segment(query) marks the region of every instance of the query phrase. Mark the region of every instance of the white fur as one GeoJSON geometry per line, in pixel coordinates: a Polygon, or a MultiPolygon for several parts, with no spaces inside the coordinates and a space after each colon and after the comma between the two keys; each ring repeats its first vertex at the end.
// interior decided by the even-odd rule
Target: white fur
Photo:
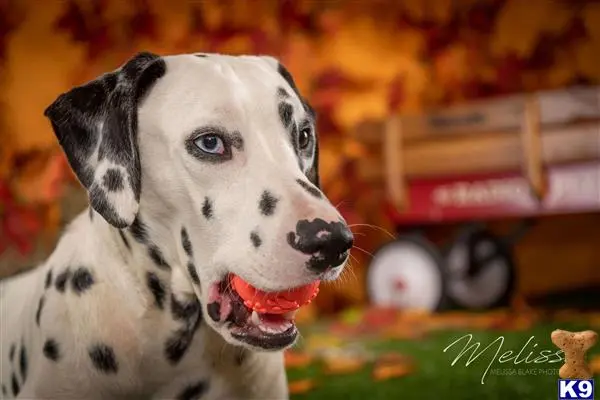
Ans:
{"type": "MultiPolygon", "coordinates": [[[[138,144],[142,168],[142,189],[139,212],[152,242],[157,244],[172,271],[162,271],[148,258],[147,247],[137,244],[131,235],[126,236],[133,249],[127,249],[116,230],[95,213],[92,221],[84,212],[67,228],[55,250],[44,264],[31,271],[0,282],[0,382],[10,389],[12,371],[21,383],[17,354],[13,363],[8,362],[9,345],[23,341],[27,350],[28,374],[18,398],[78,399],[87,398],[174,398],[185,385],[203,378],[210,384],[204,399],[231,398],[288,398],[282,352],[250,351],[232,338],[227,329],[209,319],[206,310],[208,286],[232,271],[261,289],[278,290],[309,283],[317,277],[304,266],[308,257],[291,248],[286,241],[286,233],[294,231],[297,220],[320,218],[329,221],[341,220],[339,213],[325,198],[314,198],[295,182],[297,178],[308,181],[304,175],[314,160],[301,160],[302,170],[278,114],[276,88],[283,87],[291,96],[295,119],[305,116],[301,102],[276,70],[276,60],[266,57],[233,57],[214,55],[204,58],[188,55],[165,57],[167,72],[156,83],[139,108],[138,144]],[[164,356],[164,341],[177,326],[167,309],[171,292],[178,300],[198,296],[206,318],[180,364],[169,365],[164,356]],[[244,141],[244,151],[235,150],[231,161],[215,164],[197,160],[186,152],[184,141],[195,129],[213,124],[240,133],[244,141]],[[95,283],[88,293],[78,296],[68,284],[65,294],[58,293],[54,285],[57,276],[68,267],[74,269],[81,265],[93,271],[95,283]],[[86,348],[94,341],[110,343],[117,356],[120,371],[113,375],[99,374],[90,364],[86,348]],[[145,282],[147,270],[154,272],[168,285],[164,311],[157,309],[145,282]],[[194,260],[201,282],[199,289],[191,283],[186,268],[188,258],[181,246],[180,233],[182,227],[186,228],[193,246],[194,260]],[[279,199],[274,215],[264,217],[258,210],[259,197],[267,189],[279,199]],[[57,364],[42,356],[42,348],[47,338],[53,338],[60,344],[62,357],[57,364]],[[205,196],[212,200],[214,217],[208,221],[201,215],[205,196]],[[252,247],[249,237],[251,231],[257,231],[263,241],[259,251],[252,247]],[[39,300],[43,295],[45,299],[40,328],[34,323],[39,300]],[[44,281],[49,268],[54,272],[53,287],[45,290],[44,281]],[[240,367],[234,360],[241,350],[247,352],[248,358],[240,367]]],[[[111,165],[101,163],[96,171],[97,181],[111,165]]],[[[109,195],[132,197],[128,187],[124,192],[109,195]]],[[[327,276],[334,279],[343,268],[338,268],[327,276]]],[[[129,214],[138,210],[126,209],[120,213],[129,214]]]]}

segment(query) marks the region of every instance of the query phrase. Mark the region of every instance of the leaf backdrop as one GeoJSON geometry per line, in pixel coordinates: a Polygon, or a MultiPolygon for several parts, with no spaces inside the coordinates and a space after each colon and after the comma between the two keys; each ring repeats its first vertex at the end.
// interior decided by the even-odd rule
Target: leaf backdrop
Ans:
{"type": "MultiPolygon", "coordinates": [[[[305,93],[318,112],[322,151],[321,172],[325,191],[351,222],[366,222],[386,226],[379,212],[381,188],[365,187],[353,177],[354,160],[361,155],[360,146],[349,138],[348,133],[360,120],[383,117],[392,112],[416,111],[484,97],[600,81],[600,1],[521,0],[406,0],[400,1],[234,0],[177,2],[164,0],[68,0],[64,1],[0,0],[0,208],[0,252],[13,245],[26,254],[37,235],[57,235],[60,218],[57,204],[65,183],[73,180],[46,120],[42,115],[44,108],[60,93],[119,65],[137,51],[146,50],[162,54],[185,52],[260,53],[278,56],[293,74],[301,91],[305,93]]],[[[371,249],[387,237],[369,229],[366,236],[357,236],[359,247],[371,249]]],[[[349,290],[350,296],[363,296],[359,290],[349,290]]],[[[356,264],[366,261],[358,252],[356,264]]]]}

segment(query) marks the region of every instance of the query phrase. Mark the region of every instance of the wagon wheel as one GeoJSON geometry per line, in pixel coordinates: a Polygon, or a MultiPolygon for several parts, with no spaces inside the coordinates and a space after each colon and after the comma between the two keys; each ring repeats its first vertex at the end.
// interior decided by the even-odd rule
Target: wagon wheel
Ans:
{"type": "Polygon", "coordinates": [[[436,247],[423,237],[419,236],[403,236],[385,245],[376,252],[370,265],[367,278],[367,287],[370,300],[375,306],[434,311],[441,309],[446,302],[446,292],[442,257],[436,247]]]}
{"type": "Polygon", "coordinates": [[[448,296],[457,306],[469,309],[486,309],[504,306],[509,304],[515,285],[515,265],[512,253],[508,242],[484,229],[469,229],[453,243],[448,252],[446,259],[446,270],[448,296]]]}

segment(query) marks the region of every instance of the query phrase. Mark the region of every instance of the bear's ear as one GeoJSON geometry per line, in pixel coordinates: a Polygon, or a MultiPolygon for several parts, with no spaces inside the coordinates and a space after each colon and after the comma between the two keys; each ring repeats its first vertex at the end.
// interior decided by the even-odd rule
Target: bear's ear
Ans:
{"type": "Polygon", "coordinates": [[[137,142],[138,104],[151,87],[166,71],[166,64],[162,58],[150,53],[139,53],[115,71],[103,75],[94,80],[61,95],[45,110],[44,115],[48,118],[74,172],[87,191],[91,207],[113,226],[120,228],[128,227],[137,216],[141,186],[141,169],[137,142]]]}
{"type": "MultiPolygon", "coordinates": [[[[316,114],[314,109],[300,93],[295,83],[293,76],[283,64],[277,59],[271,56],[261,56],[262,59],[271,67],[277,71],[294,92],[302,104],[306,112],[311,115],[316,124],[316,114]]],[[[315,131],[315,144],[313,162],[310,168],[306,173],[307,178],[317,187],[320,188],[319,165],[319,148],[318,133],[315,131]]]]}

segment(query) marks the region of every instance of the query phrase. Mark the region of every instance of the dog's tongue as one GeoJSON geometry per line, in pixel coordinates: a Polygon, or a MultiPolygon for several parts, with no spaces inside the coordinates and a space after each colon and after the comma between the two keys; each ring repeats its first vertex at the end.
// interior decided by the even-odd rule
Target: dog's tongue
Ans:
{"type": "Polygon", "coordinates": [[[231,279],[231,283],[234,289],[244,301],[244,305],[250,309],[262,314],[285,314],[297,310],[301,307],[310,303],[318,294],[320,281],[316,281],[310,284],[303,286],[279,292],[267,292],[257,289],[237,275],[233,275],[231,279]]]}

